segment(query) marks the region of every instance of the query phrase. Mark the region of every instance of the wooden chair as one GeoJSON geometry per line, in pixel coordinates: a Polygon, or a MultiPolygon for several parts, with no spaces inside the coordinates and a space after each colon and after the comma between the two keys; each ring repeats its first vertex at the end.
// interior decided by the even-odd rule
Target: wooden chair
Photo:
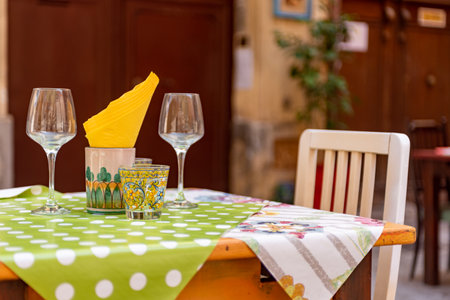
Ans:
{"type": "MultiPolygon", "coordinates": [[[[404,220],[410,146],[408,137],[404,134],[392,133],[348,131],[320,130],[309,129],[304,131],[300,139],[294,204],[313,208],[317,158],[318,151],[324,151],[324,168],[321,197],[320,209],[357,215],[371,217],[375,181],[376,161],[377,155],[388,155],[383,220],[402,224],[404,220]],[[331,208],[332,198],[334,203],[331,208]]],[[[400,260],[401,245],[381,247],[378,263],[374,294],[374,299],[395,299],[400,260]]]]}
{"type": "MultiPolygon", "coordinates": [[[[409,123],[408,134],[411,141],[411,149],[431,149],[442,146],[448,146],[447,139],[447,121],[445,117],[442,117],[440,122],[432,119],[426,119],[414,120],[409,123]]],[[[416,206],[417,216],[417,237],[414,250],[414,257],[410,272],[410,280],[414,277],[417,262],[418,252],[420,248],[421,238],[423,230],[423,193],[422,168],[421,162],[413,159],[411,161],[411,168],[413,171],[414,178],[413,182],[414,190],[414,201],[416,206]]],[[[448,197],[450,197],[450,175],[441,175],[443,178],[440,188],[447,190],[448,197]]],[[[450,211],[442,210],[443,218],[444,219],[448,218],[450,211]]],[[[448,265],[448,269],[450,269],[450,253],[449,251],[448,265]]]]}

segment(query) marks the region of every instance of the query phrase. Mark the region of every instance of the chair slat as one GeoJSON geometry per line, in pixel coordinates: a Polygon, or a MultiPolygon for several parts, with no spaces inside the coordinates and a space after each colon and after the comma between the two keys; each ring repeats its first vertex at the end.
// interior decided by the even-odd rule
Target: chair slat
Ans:
{"type": "Polygon", "coordinates": [[[357,213],[358,201],[360,182],[361,171],[362,153],[358,152],[351,152],[350,170],[349,179],[348,192],[346,209],[345,213],[354,215],[357,213]]]}
{"type": "MultiPolygon", "coordinates": [[[[388,155],[388,160],[386,178],[386,187],[383,219],[395,223],[403,222],[405,207],[409,152],[410,147],[408,138],[404,134],[392,133],[384,133],[307,129],[302,134],[299,145],[299,156],[297,172],[295,199],[295,204],[313,208],[316,169],[317,151],[330,150],[329,154],[325,154],[325,165],[334,165],[337,159],[337,170],[336,175],[326,167],[324,171],[324,181],[327,187],[323,188],[321,208],[326,210],[325,206],[328,205],[328,195],[333,194],[329,187],[335,176],[336,180],[334,200],[334,211],[342,212],[345,202],[344,203],[348,166],[348,152],[352,152],[349,179],[346,212],[355,214],[358,210],[358,202],[359,186],[361,186],[361,203],[358,216],[371,217],[375,180],[377,155],[388,155]],[[364,155],[364,165],[361,173],[362,155],[364,155]],[[333,161],[331,151],[335,151],[333,161]]],[[[395,300],[396,289],[397,285],[401,245],[387,246],[380,250],[378,268],[375,283],[374,300],[395,300]]]]}
{"type": "Polygon", "coordinates": [[[362,186],[361,203],[361,209],[359,215],[365,217],[371,217],[374,189],[375,180],[376,162],[376,154],[370,153],[366,153],[364,159],[364,165],[362,186]]]}
{"type": "Polygon", "coordinates": [[[347,179],[348,163],[348,151],[338,151],[336,175],[335,191],[334,196],[334,202],[333,211],[336,212],[343,213],[344,211],[345,196],[347,179]]]}
{"type": "Polygon", "coordinates": [[[298,165],[302,167],[297,167],[296,182],[296,186],[294,200],[294,204],[307,207],[313,207],[315,187],[316,168],[317,158],[317,150],[310,147],[311,139],[311,132],[307,130],[302,134],[299,143],[299,148],[298,165]]]}
{"type": "Polygon", "coordinates": [[[335,151],[331,150],[326,150],[324,160],[324,168],[322,186],[320,209],[329,211],[331,208],[331,201],[333,186],[334,173],[335,165],[335,151]]]}
{"type": "Polygon", "coordinates": [[[328,149],[347,151],[368,152],[387,155],[389,150],[388,146],[389,144],[389,135],[384,133],[376,132],[341,131],[339,130],[315,130],[316,134],[311,136],[310,147],[323,150],[328,149]]]}
{"type": "Polygon", "coordinates": [[[317,154],[317,150],[313,149],[312,148],[309,152],[309,157],[310,163],[307,168],[306,173],[307,174],[312,175],[307,177],[306,181],[306,185],[304,187],[304,191],[305,205],[307,205],[307,207],[313,207],[314,200],[315,184],[316,172],[317,154]]]}

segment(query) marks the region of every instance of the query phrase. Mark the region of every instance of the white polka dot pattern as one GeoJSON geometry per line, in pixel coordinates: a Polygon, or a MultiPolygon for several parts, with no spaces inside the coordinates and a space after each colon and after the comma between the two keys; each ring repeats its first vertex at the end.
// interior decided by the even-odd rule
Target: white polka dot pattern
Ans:
{"type": "Polygon", "coordinates": [[[19,268],[24,269],[30,268],[33,264],[35,259],[33,254],[29,252],[21,252],[19,253],[15,253],[13,257],[15,263],[19,268]]]}
{"type": "MultiPolygon", "coordinates": [[[[8,261],[7,257],[22,272],[41,275],[36,278],[36,284],[46,284],[38,289],[44,298],[55,298],[59,300],[98,298],[121,298],[125,295],[136,298],[149,298],[154,297],[151,279],[155,272],[165,283],[165,292],[156,298],[163,299],[170,291],[175,291],[171,298],[175,298],[181,287],[181,283],[194,273],[188,269],[195,270],[204,263],[204,259],[208,255],[190,254],[189,248],[193,247],[208,252],[212,251],[221,234],[237,225],[246,216],[242,211],[250,211],[251,207],[234,208],[228,204],[226,212],[216,204],[200,203],[199,208],[192,210],[166,209],[160,219],[147,221],[141,220],[128,221],[123,215],[89,215],[83,206],[84,199],[67,195],[59,200],[62,206],[71,207],[72,213],[67,215],[54,217],[42,217],[29,215],[30,210],[42,205],[42,201],[46,199],[40,192],[34,196],[26,196],[0,202],[0,250],[2,254],[2,261],[8,261]],[[184,261],[179,267],[177,262],[178,258],[184,261]],[[170,255],[170,260],[162,257],[166,255],[170,255]],[[58,276],[48,275],[48,271],[58,276]]],[[[46,188],[37,187],[36,192],[40,189],[47,193],[46,188]]],[[[32,278],[30,285],[34,284],[32,278]]]]}
{"type": "Polygon", "coordinates": [[[98,282],[95,287],[95,292],[98,297],[104,299],[109,297],[113,293],[114,287],[111,281],[105,279],[98,282]]]}
{"type": "Polygon", "coordinates": [[[76,255],[74,250],[70,249],[60,249],[56,251],[56,257],[59,263],[66,266],[70,265],[75,261],[76,255]]]}
{"type": "Polygon", "coordinates": [[[75,291],[73,287],[70,283],[62,283],[56,288],[55,292],[55,296],[57,300],[69,300],[73,298],[75,293],[75,291]]]}
{"type": "Polygon", "coordinates": [[[142,273],[134,273],[131,277],[129,283],[130,286],[132,290],[138,291],[142,290],[146,285],[147,283],[147,277],[142,273]]]}
{"type": "Polygon", "coordinates": [[[177,286],[181,283],[182,277],[182,275],[180,271],[178,270],[170,270],[166,275],[165,280],[167,285],[172,288],[177,286]]]}

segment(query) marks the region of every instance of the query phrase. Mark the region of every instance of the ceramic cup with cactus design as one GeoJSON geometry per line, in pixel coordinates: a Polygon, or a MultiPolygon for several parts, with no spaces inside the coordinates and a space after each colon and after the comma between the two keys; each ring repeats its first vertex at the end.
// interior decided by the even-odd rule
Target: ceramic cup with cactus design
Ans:
{"type": "Polygon", "coordinates": [[[122,186],[119,173],[119,166],[132,166],[135,159],[135,148],[101,148],[85,147],[85,171],[86,193],[86,204],[88,213],[109,214],[125,213],[125,205],[123,199],[123,195],[122,186]]]}

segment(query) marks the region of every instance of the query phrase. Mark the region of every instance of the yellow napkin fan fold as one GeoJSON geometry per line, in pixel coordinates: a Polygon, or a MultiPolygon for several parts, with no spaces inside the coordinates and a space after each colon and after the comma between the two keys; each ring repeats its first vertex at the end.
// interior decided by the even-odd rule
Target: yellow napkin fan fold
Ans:
{"type": "Polygon", "coordinates": [[[104,110],[88,119],[83,125],[86,132],[86,136],[91,147],[112,148],[132,148],[135,144],[153,94],[159,82],[157,75],[152,72],[145,81],[135,86],[132,90],[125,93],[119,98],[111,102],[104,110]]]}

